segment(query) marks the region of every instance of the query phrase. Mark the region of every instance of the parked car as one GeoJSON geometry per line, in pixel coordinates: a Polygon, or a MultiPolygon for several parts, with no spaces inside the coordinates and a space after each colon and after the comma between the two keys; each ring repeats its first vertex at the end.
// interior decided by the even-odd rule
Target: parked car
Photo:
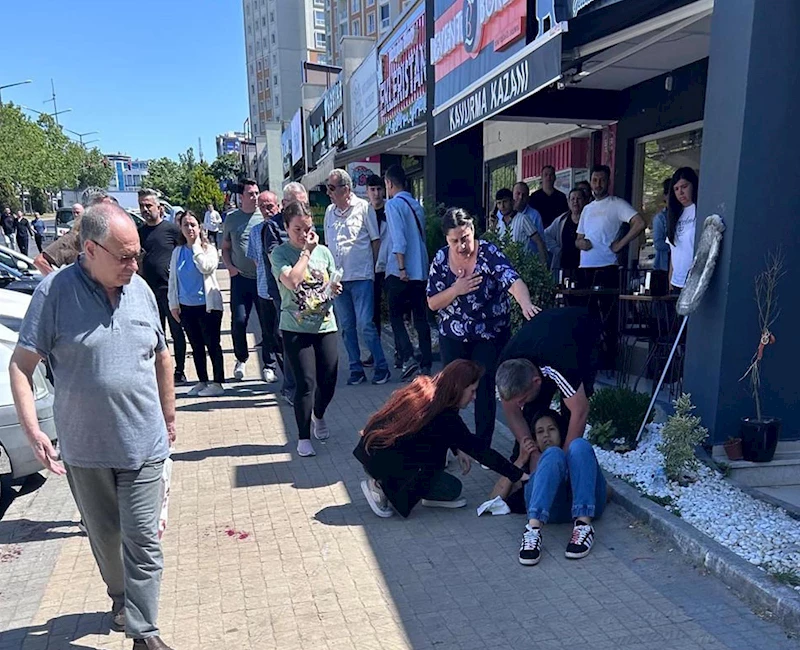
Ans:
{"type": "MultiPolygon", "coordinates": [[[[55,238],[62,236],[71,230],[73,226],[74,218],[71,208],[59,208],[56,214],[55,227],[55,238]]],[[[125,210],[134,222],[137,228],[144,224],[143,218],[139,215],[137,211],[127,209],[125,210]]]]}
{"type": "Polygon", "coordinates": [[[0,263],[26,274],[42,276],[40,272],[33,263],[33,259],[11,248],[4,246],[0,246],[0,263]]]}
{"type": "Polygon", "coordinates": [[[35,275],[27,273],[23,273],[17,269],[8,266],[0,262],[0,288],[6,289],[12,291],[32,295],[42,278],[41,274],[35,275]]]}
{"type": "MultiPolygon", "coordinates": [[[[42,470],[43,466],[36,458],[18,419],[11,394],[8,368],[12,354],[17,342],[19,328],[30,301],[29,296],[0,289],[0,501],[4,500],[4,493],[10,489],[12,482],[16,481],[42,470]]],[[[54,395],[52,386],[46,377],[44,365],[40,364],[34,372],[33,381],[34,398],[40,429],[45,432],[55,446],[57,439],[53,414],[54,395]]]]}

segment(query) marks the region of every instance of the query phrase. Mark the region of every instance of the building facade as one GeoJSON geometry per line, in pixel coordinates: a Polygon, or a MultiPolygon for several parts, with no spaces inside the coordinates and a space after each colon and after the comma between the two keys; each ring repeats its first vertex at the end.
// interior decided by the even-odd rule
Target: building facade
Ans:
{"type": "Polygon", "coordinates": [[[326,0],[243,0],[243,11],[250,123],[253,136],[266,135],[268,122],[289,121],[302,102],[302,61],[321,63],[327,62],[327,31],[326,0]]]}
{"type": "Polygon", "coordinates": [[[134,159],[130,156],[121,154],[106,154],[105,157],[114,172],[107,189],[110,191],[120,192],[127,191],[137,191],[147,184],[145,180],[148,171],[149,161],[145,160],[134,159]]]}

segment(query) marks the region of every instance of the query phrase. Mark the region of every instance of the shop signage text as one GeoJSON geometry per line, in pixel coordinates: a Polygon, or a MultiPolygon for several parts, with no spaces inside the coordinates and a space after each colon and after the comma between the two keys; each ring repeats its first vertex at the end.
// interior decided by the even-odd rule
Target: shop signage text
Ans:
{"type": "Polygon", "coordinates": [[[341,80],[337,80],[337,82],[326,91],[323,97],[325,119],[329,121],[336,111],[342,108],[343,102],[341,80]]]}
{"type": "Polygon", "coordinates": [[[343,114],[341,111],[326,123],[327,135],[327,149],[329,150],[333,148],[344,139],[344,125],[343,114]]]}
{"type": "Polygon", "coordinates": [[[291,138],[291,131],[289,126],[281,133],[281,150],[284,176],[288,175],[291,171],[292,167],[291,154],[292,149],[291,138]]]}
{"type": "Polygon", "coordinates": [[[348,102],[350,113],[350,130],[347,137],[349,146],[358,146],[377,131],[378,121],[378,85],[377,62],[377,48],[373,48],[363,62],[350,78],[348,90],[348,102]]]}
{"type": "Polygon", "coordinates": [[[499,52],[524,36],[527,7],[527,0],[456,0],[436,19],[435,30],[430,40],[431,59],[435,67],[437,81],[462,65],[465,61],[478,57],[484,48],[492,44],[494,52],[499,52]]]}
{"type": "Polygon", "coordinates": [[[378,99],[379,115],[378,131],[380,135],[388,135],[419,123],[424,117],[426,110],[426,69],[425,46],[425,22],[424,3],[410,15],[392,38],[380,50],[378,54],[379,95],[378,99]]]}
{"type": "Polygon", "coordinates": [[[434,121],[435,141],[440,142],[500,112],[531,94],[541,87],[560,77],[561,53],[561,36],[558,36],[547,41],[529,45],[527,53],[513,63],[505,66],[478,86],[474,90],[445,109],[435,113],[434,121]]]}
{"type": "Polygon", "coordinates": [[[293,166],[303,159],[302,115],[302,108],[299,108],[291,120],[291,160],[293,166]]]}

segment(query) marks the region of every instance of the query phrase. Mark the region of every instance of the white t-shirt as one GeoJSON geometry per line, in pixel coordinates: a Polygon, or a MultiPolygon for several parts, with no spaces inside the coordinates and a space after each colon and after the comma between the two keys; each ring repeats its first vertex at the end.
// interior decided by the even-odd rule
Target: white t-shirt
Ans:
{"type": "Polygon", "coordinates": [[[577,234],[583,234],[592,244],[592,249],[580,252],[580,268],[594,268],[617,265],[617,255],[609,248],[616,239],[621,223],[628,223],[637,212],[627,201],[615,196],[608,196],[603,199],[594,201],[583,208],[577,230],[577,234]]]}
{"type": "Polygon", "coordinates": [[[676,287],[683,288],[694,257],[694,252],[696,228],[696,207],[694,203],[683,210],[676,226],[675,243],[668,241],[671,251],[672,271],[671,284],[676,287]]]}
{"type": "Polygon", "coordinates": [[[204,226],[208,232],[219,232],[219,227],[222,222],[220,215],[216,210],[206,211],[204,218],[204,226]]]}
{"type": "Polygon", "coordinates": [[[324,219],[325,243],[333,255],[337,267],[343,270],[343,281],[368,280],[374,279],[374,272],[375,261],[373,256],[371,243],[381,238],[374,209],[368,202],[354,195],[351,195],[349,207],[342,212],[332,204],[327,207],[324,219]]]}

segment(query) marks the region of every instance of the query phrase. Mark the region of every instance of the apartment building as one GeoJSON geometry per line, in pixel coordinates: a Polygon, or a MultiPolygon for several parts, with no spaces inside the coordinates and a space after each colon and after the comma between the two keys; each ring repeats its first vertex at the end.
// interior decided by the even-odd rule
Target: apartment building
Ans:
{"type": "Polygon", "coordinates": [[[330,27],[327,52],[330,64],[342,66],[340,41],[343,36],[360,36],[372,38],[376,40],[389,31],[394,22],[407,5],[413,4],[413,0],[327,0],[327,19],[330,27]]]}
{"type": "Polygon", "coordinates": [[[266,122],[289,121],[302,102],[302,62],[328,63],[326,3],[331,0],[243,0],[243,12],[248,88],[250,124],[253,136],[264,135],[267,131],[266,122]]]}

